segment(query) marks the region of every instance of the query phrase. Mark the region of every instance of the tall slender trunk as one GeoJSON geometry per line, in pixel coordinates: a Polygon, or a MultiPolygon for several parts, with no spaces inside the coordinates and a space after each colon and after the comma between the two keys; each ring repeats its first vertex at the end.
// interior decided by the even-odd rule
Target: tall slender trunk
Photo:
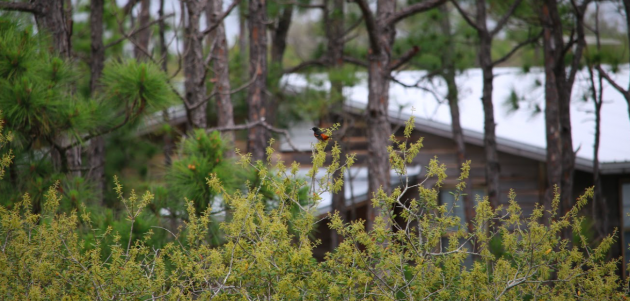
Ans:
{"type": "MultiPolygon", "coordinates": [[[[454,56],[452,47],[445,47],[442,52],[441,60],[442,62],[442,75],[447,85],[447,98],[449,105],[451,116],[452,133],[456,148],[458,166],[462,166],[466,161],[466,149],[463,132],[460,120],[458,89],[455,78],[456,74],[454,56]]],[[[463,192],[463,205],[465,209],[465,218],[469,231],[473,231],[474,208],[472,190],[472,182],[470,176],[466,181],[466,186],[463,192]]],[[[440,23],[443,36],[447,39],[448,46],[453,43],[453,38],[454,33],[452,32],[448,8],[445,6],[441,6],[440,9],[442,16],[440,23]]]]}
{"type": "MultiPolygon", "coordinates": [[[[221,22],[210,35],[209,40],[213,46],[210,50],[213,57],[213,62],[215,89],[217,94],[215,97],[217,107],[218,127],[229,127],[234,126],[234,121],[233,106],[231,100],[231,96],[229,93],[231,89],[229,80],[228,51],[224,23],[218,19],[222,12],[222,0],[210,0],[206,7],[206,13],[209,27],[218,22],[221,22]]],[[[227,157],[234,157],[235,155],[233,148],[233,144],[235,140],[234,133],[230,131],[223,133],[223,136],[227,141],[230,146],[229,150],[226,154],[227,157]]]]}
{"type": "MultiPolygon", "coordinates": [[[[593,155],[593,176],[594,192],[592,210],[598,231],[599,238],[604,238],[608,232],[608,216],[609,210],[602,192],[599,156],[601,125],[601,111],[603,103],[603,76],[602,72],[597,72],[597,77],[598,81],[596,87],[594,72],[594,66],[587,57],[587,63],[591,87],[592,98],[594,103],[595,123],[595,131],[593,155]]],[[[596,4],[594,31],[596,38],[597,52],[601,51],[600,31],[599,20],[600,12],[598,3],[596,4]]],[[[597,69],[601,71],[601,65],[597,62],[597,69]]]]}
{"type": "MultiPolygon", "coordinates": [[[[38,29],[46,33],[50,34],[53,48],[55,53],[64,59],[71,60],[71,43],[72,27],[71,16],[69,19],[64,8],[64,0],[37,0],[35,3],[39,12],[35,14],[35,19],[38,29]]],[[[53,149],[51,153],[53,164],[58,171],[65,172],[69,172],[74,175],[80,176],[82,163],[81,156],[81,147],[77,146],[67,150],[64,154],[60,154],[57,149],[53,149]]],[[[66,136],[61,136],[56,141],[59,145],[64,146],[74,142],[74,140],[66,136]]],[[[67,8],[71,11],[71,7],[67,8]]]]}
{"type": "Polygon", "coordinates": [[[70,43],[72,28],[71,28],[64,11],[64,0],[36,0],[35,3],[40,13],[35,13],[35,20],[39,30],[49,33],[52,39],[53,48],[58,55],[63,58],[70,58],[71,54],[71,48],[70,43]]]}
{"type": "MultiPolygon", "coordinates": [[[[391,60],[391,51],[395,38],[395,26],[386,24],[385,19],[394,14],[396,7],[395,1],[379,0],[377,4],[377,37],[382,46],[381,51],[375,52],[371,48],[368,53],[368,94],[367,117],[368,159],[368,196],[372,197],[380,188],[388,195],[391,191],[390,173],[387,149],[389,144],[390,126],[388,118],[390,75],[389,65],[391,60]]],[[[372,231],[376,217],[382,215],[381,209],[368,205],[368,215],[366,228],[372,231]]]]}
{"type": "Polygon", "coordinates": [[[482,101],[484,113],[484,148],[486,163],[486,174],[487,196],[493,208],[499,207],[499,182],[500,168],[497,149],[494,114],[494,108],[492,95],[493,89],[493,64],[491,55],[492,37],[487,28],[486,1],[484,0],[476,0],[476,6],[477,10],[476,17],[476,23],[479,28],[477,31],[479,40],[479,47],[478,58],[482,71],[483,84],[481,101],[482,101]]]}
{"type": "MultiPolygon", "coordinates": [[[[166,30],[166,24],[164,19],[163,21],[164,13],[165,0],[160,0],[159,5],[158,15],[160,19],[159,24],[159,43],[161,59],[161,68],[164,72],[168,72],[168,51],[165,34],[166,30]]],[[[166,167],[171,166],[172,162],[172,157],[174,146],[172,135],[172,131],[164,132],[163,140],[164,146],[163,144],[164,163],[166,167]]],[[[167,109],[162,111],[164,121],[167,125],[170,121],[170,117],[167,109]]]]}
{"type": "MultiPolygon", "coordinates": [[[[134,57],[142,62],[148,58],[149,49],[149,45],[151,30],[150,28],[145,28],[137,33],[135,36],[134,53],[134,57]]],[[[150,22],[150,10],[151,0],[141,0],[141,4],[140,11],[138,18],[138,28],[146,27],[150,22]]]]}
{"type": "MultiPolygon", "coordinates": [[[[343,82],[332,79],[331,72],[339,72],[343,65],[343,55],[344,45],[343,41],[344,21],[344,0],[332,0],[332,11],[326,15],[324,20],[326,28],[329,65],[332,67],[329,75],[331,86],[329,96],[330,101],[329,110],[330,122],[335,123],[343,123],[343,112],[344,98],[342,93],[343,87],[343,82]]],[[[333,211],[338,211],[342,221],[346,222],[345,185],[345,181],[338,193],[333,194],[331,207],[333,211]]],[[[347,152],[347,144],[345,140],[346,133],[348,129],[345,123],[341,131],[338,132],[341,136],[336,137],[341,150],[340,157],[344,159],[347,152]]],[[[333,250],[340,244],[340,239],[337,232],[331,230],[331,249],[333,250]]],[[[335,173],[334,178],[341,176],[341,173],[335,173]]]]}
{"type": "Polygon", "coordinates": [[[248,39],[247,34],[247,18],[245,12],[247,8],[247,1],[241,1],[238,6],[239,16],[239,27],[238,42],[239,50],[243,72],[245,72],[245,68],[248,64],[248,47],[247,43],[248,39]]]}
{"type": "Polygon", "coordinates": [[[558,89],[558,80],[556,71],[562,51],[562,30],[556,22],[557,18],[557,7],[555,1],[551,0],[545,0],[542,4],[542,8],[541,19],[543,27],[543,47],[545,78],[545,117],[546,125],[548,186],[544,204],[547,209],[551,209],[551,202],[553,198],[553,189],[554,185],[561,185],[562,171],[562,161],[559,112],[560,108],[560,97],[558,89]]]}
{"type": "MultiPolygon", "coordinates": [[[[563,79],[559,82],[560,106],[559,116],[560,126],[560,132],[562,143],[562,180],[561,201],[564,208],[564,212],[568,212],[573,206],[573,183],[575,164],[575,155],[573,147],[571,122],[570,113],[571,98],[572,90],[577,71],[579,70],[583,52],[586,47],[585,34],[584,17],[587,7],[591,0],[585,0],[580,5],[574,6],[575,27],[574,27],[577,37],[576,45],[574,49],[570,72],[568,76],[563,51],[560,64],[556,69],[557,77],[563,79]]],[[[562,30],[562,20],[558,13],[553,14],[558,27],[562,30]]],[[[556,37],[558,43],[563,50],[564,48],[563,39],[556,37]]]]}
{"type": "MultiPolygon", "coordinates": [[[[254,79],[249,86],[247,99],[248,107],[248,116],[249,122],[255,122],[260,120],[266,116],[268,107],[267,100],[267,91],[266,87],[267,79],[267,38],[266,29],[267,25],[266,6],[266,0],[249,0],[249,13],[248,24],[250,36],[249,55],[249,70],[250,78],[254,79]]],[[[263,160],[265,157],[265,150],[270,134],[267,129],[261,126],[251,127],[248,131],[248,146],[247,151],[252,154],[253,160],[263,160]]]]}
{"type": "Polygon", "coordinates": [[[599,159],[600,136],[601,130],[601,109],[603,102],[603,78],[601,73],[598,73],[598,87],[595,82],[595,76],[593,70],[593,65],[589,65],[588,68],[591,87],[591,96],[594,102],[595,124],[595,131],[593,155],[593,174],[594,194],[592,206],[592,211],[593,217],[596,223],[596,227],[599,238],[605,237],[608,227],[608,207],[603,198],[599,159]]]}
{"type": "MultiPolygon", "coordinates": [[[[90,84],[90,91],[93,96],[98,88],[98,83],[101,76],[104,65],[105,55],[103,41],[103,24],[104,0],[91,0],[90,9],[91,48],[90,73],[91,71],[90,84]]],[[[99,136],[90,141],[89,160],[90,171],[88,174],[94,183],[98,199],[102,205],[104,202],[104,196],[106,184],[105,171],[105,140],[103,136],[99,136]]]]}
{"type": "Polygon", "coordinates": [[[185,86],[185,97],[189,105],[195,108],[187,108],[188,125],[188,129],[197,128],[207,128],[207,120],[206,111],[207,107],[206,94],[205,68],[203,58],[203,53],[202,40],[200,36],[200,15],[204,7],[205,1],[199,0],[186,0],[185,12],[182,13],[186,16],[184,44],[184,64],[185,86]]]}
{"type": "Polygon", "coordinates": [[[283,60],[287,43],[287,38],[293,15],[293,4],[285,4],[276,24],[275,28],[272,33],[271,48],[271,58],[269,84],[268,86],[272,89],[272,97],[269,98],[267,107],[266,118],[272,125],[276,123],[277,108],[280,105],[284,98],[280,85],[280,80],[283,73],[283,60]]]}

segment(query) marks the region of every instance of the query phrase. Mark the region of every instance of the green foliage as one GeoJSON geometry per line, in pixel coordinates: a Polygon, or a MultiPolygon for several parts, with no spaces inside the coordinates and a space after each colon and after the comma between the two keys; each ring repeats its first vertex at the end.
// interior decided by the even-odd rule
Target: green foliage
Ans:
{"type": "Polygon", "coordinates": [[[159,67],[151,63],[140,63],[134,60],[128,60],[123,63],[112,62],[103,71],[102,81],[104,88],[104,95],[107,104],[117,108],[124,108],[125,116],[132,117],[137,117],[146,111],[153,112],[167,107],[173,104],[176,98],[174,93],[168,84],[168,78],[166,74],[159,69],[159,67]]]}
{"type": "MultiPolygon", "coordinates": [[[[140,219],[146,207],[150,207],[155,195],[148,192],[141,196],[132,191],[126,195],[117,181],[115,190],[119,200],[124,206],[125,227],[110,227],[98,232],[89,231],[98,223],[84,206],[60,214],[61,198],[58,185],[53,185],[46,192],[41,214],[33,214],[31,198],[28,193],[11,209],[0,207],[0,294],[8,299],[115,299],[120,300],[231,299],[370,300],[503,300],[532,299],[569,300],[622,299],[625,293],[616,272],[618,261],[604,259],[614,240],[613,234],[594,247],[590,247],[580,229],[584,219],[578,214],[594,192],[590,188],[578,200],[575,207],[562,216],[558,215],[559,197],[557,192],[551,208],[537,207],[531,217],[524,217],[512,191],[508,207],[492,209],[487,199],[477,198],[476,213],[471,233],[461,228],[459,218],[451,215],[452,209],[437,202],[439,188],[446,176],[445,166],[434,159],[427,166],[427,175],[437,181],[432,187],[407,182],[405,167],[422,148],[421,140],[397,142],[389,151],[392,164],[404,183],[390,195],[378,191],[371,202],[383,212],[376,218],[373,230],[367,231],[360,220],[344,224],[337,212],[331,213],[329,225],[343,236],[340,246],[322,262],[315,261],[311,252],[318,243],[309,237],[316,223],[316,207],[322,193],[336,191],[342,178],[334,179],[331,175],[353,164],[354,156],[348,156],[342,164],[337,146],[333,147],[330,165],[324,166],[328,141],[316,143],[313,150],[313,168],[310,182],[298,177],[299,164],[293,163],[289,168],[280,160],[273,162],[274,151],[269,147],[267,162],[252,162],[249,155],[242,155],[239,164],[254,169],[259,180],[256,185],[248,184],[244,190],[228,190],[215,172],[204,176],[208,189],[221,195],[230,212],[230,218],[218,223],[210,210],[198,211],[193,201],[187,201],[188,218],[180,231],[157,226],[151,227],[140,219]],[[154,231],[167,232],[174,240],[162,246],[152,240],[154,231]],[[211,227],[220,224],[221,245],[212,244],[211,227]],[[276,196],[271,207],[261,192],[262,188],[274,190],[276,196]],[[327,176],[313,186],[316,169],[327,168],[327,176]],[[560,236],[566,228],[572,229],[577,240],[572,243],[560,236]],[[463,261],[471,255],[475,259],[473,266],[466,266],[463,261]],[[303,188],[309,189],[308,200],[300,201],[303,188]],[[417,190],[416,195],[408,200],[404,195],[417,190]],[[542,217],[549,211],[549,219],[542,217]]],[[[193,139],[182,144],[183,151],[222,160],[219,135],[196,132],[193,139]]],[[[469,161],[463,165],[456,194],[462,193],[470,168],[469,161]]],[[[409,139],[413,124],[412,119],[405,128],[405,136],[409,139]]]]}
{"type": "Polygon", "coordinates": [[[1,153],[0,160],[0,180],[2,180],[6,170],[12,162],[14,156],[11,150],[5,150],[4,147],[7,143],[10,143],[13,139],[11,132],[6,133],[6,135],[3,131],[3,127],[4,121],[2,117],[2,111],[0,111],[0,155],[1,153]]]}
{"type": "Polygon", "coordinates": [[[195,211],[199,214],[211,208],[215,202],[220,191],[214,189],[206,184],[207,178],[215,176],[224,184],[223,188],[231,192],[243,185],[244,171],[235,168],[233,161],[223,157],[226,150],[226,145],[220,136],[219,132],[206,133],[204,129],[197,129],[186,139],[181,142],[181,157],[174,161],[166,177],[173,195],[177,196],[176,201],[169,206],[170,211],[186,211],[182,206],[181,198],[185,197],[193,203],[195,211]]]}

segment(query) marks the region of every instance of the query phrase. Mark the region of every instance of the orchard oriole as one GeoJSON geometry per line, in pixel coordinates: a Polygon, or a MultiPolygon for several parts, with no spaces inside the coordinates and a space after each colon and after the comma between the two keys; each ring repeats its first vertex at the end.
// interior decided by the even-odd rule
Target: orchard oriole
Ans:
{"type": "Polygon", "coordinates": [[[315,127],[312,128],[312,129],[314,132],[314,137],[321,141],[325,141],[329,139],[329,136],[323,133],[319,128],[315,127]]]}

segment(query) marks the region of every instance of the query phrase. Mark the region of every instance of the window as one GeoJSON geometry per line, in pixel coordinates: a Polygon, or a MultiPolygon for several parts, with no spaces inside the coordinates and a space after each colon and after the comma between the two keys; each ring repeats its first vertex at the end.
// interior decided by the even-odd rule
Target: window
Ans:
{"type": "MultiPolygon", "coordinates": [[[[467,229],[466,222],[465,209],[466,211],[465,205],[463,201],[463,197],[459,196],[458,200],[459,201],[455,202],[455,189],[442,189],[440,192],[440,204],[447,204],[447,210],[452,210],[452,215],[458,216],[460,219],[462,229],[467,229]]],[[[473,205],[478,195],[483,198],[485,195],[485,189],[472,189],[472,194],[470,197],[473,203],[473,205]]],[[[468,256],[464,262],[464,266],[471,268],[473,264],[473,260],[472,256],[468,256]]],[[[466,242],[464,239],[460,239],[460,244],[465,243],[468,250],[472,250],[472,246],[470,242],[466,242]]],[[[442,241],[442,246],[448,246],[448,238],[443,236],[442,241]]],[[[456,231],[455,227],[452,231],[456,231]]]]}
{"type": "MultiPolygon", "coordinates": [[[[455,189],[443,189],[440,193],[440,200],[441,204],[446,204],[449,211],[452,207],[452,214],[459,217],[461,222],[462,227],[466,227],[465,205],[463,201],[463,197],[460,195],[458,200],[454,205],[455,197],[455,189]],[[455,205],[455,207],[452,206],[455,205]]],[[[470,197],[474,204],[477,197],[477,195],[483,198],[485,195],[485,189],[473,189],[470,197]]]]}

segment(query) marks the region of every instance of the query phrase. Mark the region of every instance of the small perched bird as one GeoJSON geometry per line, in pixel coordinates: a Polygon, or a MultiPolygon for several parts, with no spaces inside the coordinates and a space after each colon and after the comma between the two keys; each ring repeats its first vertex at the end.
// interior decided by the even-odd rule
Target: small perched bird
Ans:
{"type": "Polygon", "coordinates": [[[321,141],[325,141],[329,139],[330,137],[322,132],[321,129],[317,128],[318,127],[313,127],[312,129],[314,132],[314,137],[321,141]]]}

